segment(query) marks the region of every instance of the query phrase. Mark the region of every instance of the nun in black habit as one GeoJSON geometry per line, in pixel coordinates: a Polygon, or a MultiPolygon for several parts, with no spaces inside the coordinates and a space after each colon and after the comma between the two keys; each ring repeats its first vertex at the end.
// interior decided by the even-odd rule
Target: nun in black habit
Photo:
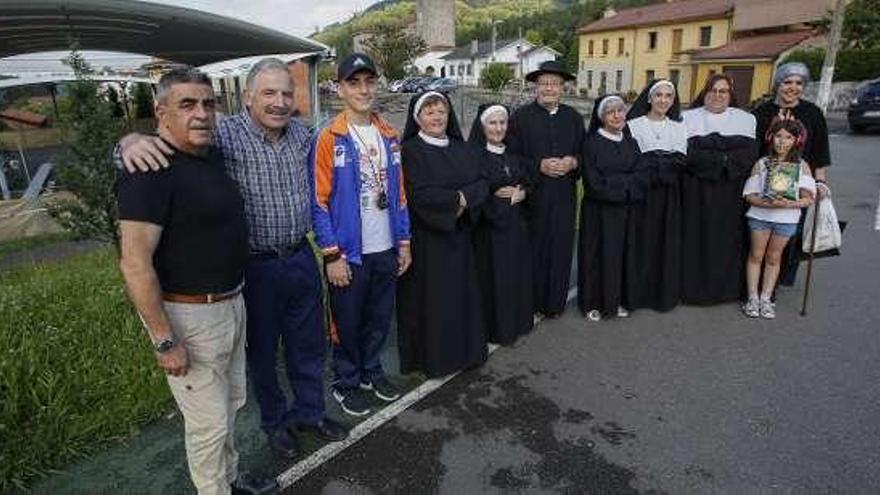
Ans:
{"type": "Polygon", "coordinates": [[[440,93],[428,92],[411,99],[402,145],[402,163],[411,221],[413,265],[398,282],[398,343],[402,373],[420,371],[429,377],[437,377],[482,364],[487,358],[484,324],[474,256],[473,233],[488,192],[473,147],[464,142],[450,100],[440,93]]]}
{"type": "Polygon", "coordinates": [[[508,146],[513,154],[526,158],[533,187],[528,203],[531,241],[532,245],[535,312],[554,318],[564,310],[570,285],[575,226],[577,162],[585,134],[583,117],[573,108],[559,102],[566,82],[574,79],[559,61],[548,61],[541,64],[537,70],[527,74],[526,79],[536,85],[536,101],[519,108],[510,119],[508,146]]]}
{"type": "Polygon", "coordinates": [[[687,165],[682,176],[683,240],[682,302],[686,304],[707,305],[739,300],[743,290],[743,260],[747,252],[748,233],[744,221],[745,203],[742,197],[743,187],[758,156],[755,137],[756,121],[753,115],[738,108],[732,78],[723,74],[715,74],[709,78],[703,90],[683,115],[688,134],[687,165]]]}
{"type": "Polygon", "coordinates": [[[479,107],[471,129],[468,141],[473,144],[489,188],[489,197],[484,205],[480,221],[475,232],[475,244],[478,276],[483,297],[483,306],[488,341],[504,345],[512,344],[517,337],[530,331],[533,325],[532,259],[527,219],[524,207],[530,186],[525,160],[510,153],[503,141],[506,135],[509,112],[506,107],[496,104],[484,104],[479,107]]]}
{"type": "Polygon", "coordinates": [[[632,227],[631,217],[632,205],[643,201],[650,179],[637,144],[626,128],[626,110],[624,100],[618,95],[608,95],[596,100],[583,148],[581,171],[585,190],[581,210],[578,250],[578,304],[583,313],[590,321],[598,321],[605,317],[628,316],[625,306],[629,303],[624,299],[624,278],[628,273],[626,266],[632,227]]]}
{"type": "Polygon", "coordinates": [[[687,132],[681,117],[680,104],[674,84],[670,81],[662,79],[649,83],[627,113],[628,128],[638,144],[651,177],[651,184],[644,201],[634,208],[633,217],[634,238],[631,244],[632,256],[627,265],[634,271],[631,275],[638,283],[627,283],[626,298],[631,309],[648,308],[660,311],[669,311],[680,301],[681,283],[681,214],[680,175],[685,165],[687,146],[687,132]]]}

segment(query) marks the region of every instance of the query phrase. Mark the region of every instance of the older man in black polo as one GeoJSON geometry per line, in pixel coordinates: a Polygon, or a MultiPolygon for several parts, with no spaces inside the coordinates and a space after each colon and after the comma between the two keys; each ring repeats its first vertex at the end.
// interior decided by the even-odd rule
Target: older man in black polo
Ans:
{"type": "Polygon", "coordinates": [[[130,297],[142,319],[152,341],[159,366],[165,371],[171,391],[184,418],[186,447],[191,478],[199,494],[261,493],[274,488],[238,475],[238,456],[233,443],[236,412],[245,404],[245,308],[241,294],[243,275],[248,254],[247,233],[242,197],[236,184],[225,172],[222,158],[211,145],[215,121],[213,89],[207,76],[194,70],[177,70],[166,74],[159,82],[156,112],[160,138],[177,152],[170,158],[174,166],[153,174],[121,174],[117,184],[121,246],[120,266],[130,297]]]}

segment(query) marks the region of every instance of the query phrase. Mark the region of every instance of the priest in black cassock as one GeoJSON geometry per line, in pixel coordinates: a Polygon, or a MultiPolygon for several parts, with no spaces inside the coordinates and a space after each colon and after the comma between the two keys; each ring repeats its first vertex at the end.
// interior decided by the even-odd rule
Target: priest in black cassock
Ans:
{"type": "MultiPolygon", "coordinates": [[[[764,102],[753,111],[757,122],[756,134],[759,156],[768,156],[772,144],[766,133],[775,117],[799,120],[807,131],[803,149],[803,158],[809,166],[817,185],[818,198],[822,198],[829,190],[827,169],[831,164],[830,150],[827,123],[822,111],[818,106],[803,98],[803,88],[810,78],[809,70],[804,63],[796,62],[779,65],[774,75],[774,99],[764,102]]],[[[803,214],[796,234],[787,245],[783,254],[783,264],[779,279],[779,284],[789,286],[794,285],[801,256],[802,234],[804,214],[803,214]]]]}
{"type": "Polygon", "coordinates": [[[640,282],[626,286],[627,301],[631,309],[648,308],[663,312],[671,309],[680,301],[681,281],[681,216],[680,176],[685,164],[687,148],[687,132],[681,117],[679,99],[674,84],[665,78],[649,83],[629,110],[627,126],[638,144],[646,167],[650,170],[652,182],[644,201],[633,209],[634,239],[630,244],[632,257],[628,265],[635,271],[631,274],[640,282]]]}
{"type": "Polygon", "coordinates": [[[402,373],[420,371],[429,377],[437,377],[482,364],[487,357],[484,323],[473,248],[473,232],[489,191],[473,148],[464,141],[450,101],[441,93],[429,92],[412,98],[402,144],[402,162],[411,221],[412,267],[398,281],[398,343],[402,373]]]}
{"type": "Polygon", "coordinates": [[[605,317],[628,317],[624,295],[624,276],[628,273],[627,264],[628,243],[632,242],[632,205],[643,201],[650,179],[637,144],[626,128],[626,105],[619,95],[608,95],[596,100],[583,149],[581,171],[585,190],[581,210],[578,251],[578,304],[583,313],[590,321],[599,321],[605,317]]]}
{"type": "Polygon", "coordinates": [[[578,159],[585,134],[583,117],[573,108],[560,103],[565,82],[576,79],[564,69],[561,61],[548,61],[541,64],[538,69],[526,75],[526,79],[536,85],[536,100],[518,109],[511,118],[508,145],[512,153],[527,158],[534,190],[528,200],[529,219],[533,254],[534,309],[537,313],[550,317],[558,316],[564,309],[569,288],[575,226],[576,190],[578,159]]]}
{"type": "Polygon", "coordinates": [[[713,74],[693,102],[690,110],[683,113],[688,135],[687,164],[682,177],[683,241],[682,302],[686,304],[709,305],[738,300],[742,296],[744,276],[743,271],[743,260],[747,253],[748,235],[744,219],[745,203],[742,197],[743,187],[758,156],[755,140],[756,121],[753,115],[738,108],[732,79],[724,74],[713,74]]]}
{"type": "Polygon", "coordinates": [[[517,337],[530,331],[533,326],[533,301],[531,245],[524,202],[531,188],[525,160],[510,153],[504,142],[507,133],[509,112],[506,107],[498,104],[483,104],[479,108],[471,128],[468,141],[474,146],[484,175],[488,183],[490,195],[485,204],[475,235],[475,244],[478,276],[483,297],[483,305],[488,341],[503,345],[513,344],[517,337]]]}

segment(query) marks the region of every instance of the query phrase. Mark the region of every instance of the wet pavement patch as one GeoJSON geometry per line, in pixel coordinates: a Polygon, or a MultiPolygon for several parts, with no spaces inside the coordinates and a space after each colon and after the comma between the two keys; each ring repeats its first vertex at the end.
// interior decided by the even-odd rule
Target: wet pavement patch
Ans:
{"type": "MultiPolygon", "coordinates": [[[[317,493],[329,483],[341,480],[380,493],[435,493],[444,486],[444,476],[454,476],[444,464],[443,458],[449,458],[449,450],[476,443],[491,444],[499,439],[528,453],[528,459],[506,464],[489,456],[483,461],[482,474],[473,492],[485,491],[491,487],[503,490],[519,490],[538,489],[567,492],[572,491],[592,493],[639,493],[631,486],[637,476],[630,469],[611,463],[594,450],[595,443],[588,432],[585,437],[557,438],[554,429],[557,423],[586,424],[595,420],[591,413],[577,409],[562,410],[550,399],[529,388],[526,383],[529,375],[534,376],[533,369],[524,374],[498,379],[488,371],[472,371],[461,375],[396,419],[291,487],[287,493],[317,493]]],[[[599,426],[596,434],[617,445],[624,439],[631,439],[635,436],[612,421],[599,426]]]]}

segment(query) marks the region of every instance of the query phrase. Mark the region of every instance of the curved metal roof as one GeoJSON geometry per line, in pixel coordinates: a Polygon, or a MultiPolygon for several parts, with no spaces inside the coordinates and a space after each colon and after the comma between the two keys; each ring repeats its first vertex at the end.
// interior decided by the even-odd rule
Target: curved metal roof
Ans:
{"type": "Polygon", "coordinates": [[[270,53],[321,53],[328,49],[323,44],[238,20],[196,10],[135,0],[1,0],[0,8],[0,57],[39,52],[69,49],[71,39],[78,40],[80,50],[99,50],[138,53],[196,66],[230,59],[270,53]]]}

